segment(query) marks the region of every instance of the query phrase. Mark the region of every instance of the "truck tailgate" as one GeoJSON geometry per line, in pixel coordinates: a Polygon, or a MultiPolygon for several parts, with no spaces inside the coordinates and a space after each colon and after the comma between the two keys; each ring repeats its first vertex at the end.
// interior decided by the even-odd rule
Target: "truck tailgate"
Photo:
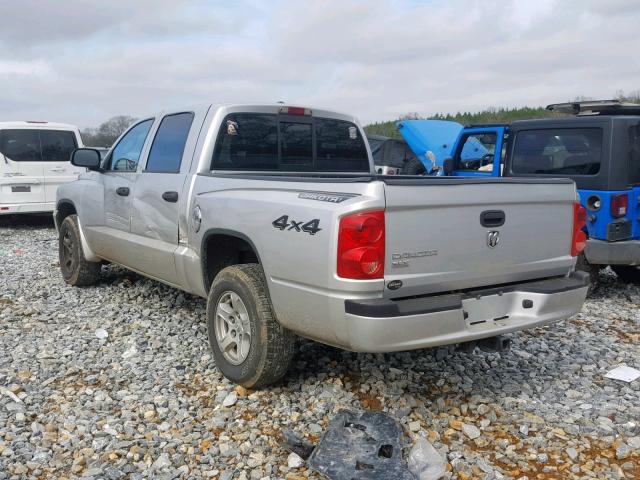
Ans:
{"type": "Polygon", "coordinates": [[[575,185],[564,179],[526,179],[437,177],[407,178],[385,179],[386,208],[385,212],[386,236],[385,283],[399,290],[385,289],[385,297],[402,297],[496,285],[567,274],[574,263],[574,258],[570,254],[573,220],[573,205],[576,200],[575,185]],[[505,222],[499,226],[501,215],[501,211],[505,222]]]}

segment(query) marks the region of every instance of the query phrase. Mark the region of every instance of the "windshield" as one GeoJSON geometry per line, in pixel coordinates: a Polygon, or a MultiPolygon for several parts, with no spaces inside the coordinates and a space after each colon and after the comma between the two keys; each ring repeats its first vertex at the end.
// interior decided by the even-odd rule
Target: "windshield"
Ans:
{"type": "Polygon", "coordinates": [[[229,114],[223,121],[217,138],[212,160],[212,170],[276,171],[370,172],[370,168],[365,142],[356,125],[348,121],[302,116],[293,120],[291,116],[281,119],[278,115],[255,113],[229,114]]]}
{"type": "Polygon", "coordinates": [[[595,175],[599,172],[602,153],[602,130],[598,128],[579,128],[575,129],[552,129],[528,130],[517,132],[511,164],[511,171],[515,174],[540,174],[589,175],[595,175]]]}

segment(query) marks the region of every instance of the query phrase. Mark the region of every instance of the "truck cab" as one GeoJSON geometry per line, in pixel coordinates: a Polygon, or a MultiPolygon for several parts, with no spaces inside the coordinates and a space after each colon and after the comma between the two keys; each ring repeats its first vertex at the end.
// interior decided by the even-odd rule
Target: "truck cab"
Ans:
{"type": "Polygon", "coordinates": [[[581,204],[587,209],[585,232],[588,236],[587,247],[579,264],[592,273],[609,265],[625,281],[640,282],[638,266],[640,262],[640,105],[622,103],[615,101],[596,101],[548,105],[547,110],[567,115],[554,118],[515,121],[510,125],[483,125],[462,127],[451,149],[450,156],[442,162],[442,174],[450,176],[559,177],[570,178],[576,183],[581,204]]]}

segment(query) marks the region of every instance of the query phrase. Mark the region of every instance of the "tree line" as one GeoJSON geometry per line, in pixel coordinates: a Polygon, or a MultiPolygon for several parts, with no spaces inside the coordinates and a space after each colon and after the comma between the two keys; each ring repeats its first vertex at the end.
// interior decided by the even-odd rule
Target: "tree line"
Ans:
{"type": "MultiPolygon", "coordinates": [[[[366,133],[380,135],[402,139],[396,127],[397,122],[403,120],[428,119],[454,121],[464,125],[479,124],[490,124],[494,123],[507,124],[517,120],[560,117],[565,115],[556,112],[552,112],[543,107],[530,107],[526,106],[517,108],[501,108],[491,107],[478,112],[437,113],[426,118],[415,112],[404,114],[396,120],[377,122],[372,123],[364,127],[366,133]]],[[[640,104],[640,89],[627,93],[620,91],[616,92],[614,99],[624,102],[640,104]]],[[[571,101],[586,101],[593,100],[593,98],[581,96],[571,101]]]]}
{"type": "Polygon", "coordinates": [[[120,116],[115,116],[104,122],[95,128],[87,128],[81,131],[81,135],[84,145],[98,147],[110,147],[121,134],[133,123],[137,120],[136,118],[124,115],[118,115],[120,116]]]}

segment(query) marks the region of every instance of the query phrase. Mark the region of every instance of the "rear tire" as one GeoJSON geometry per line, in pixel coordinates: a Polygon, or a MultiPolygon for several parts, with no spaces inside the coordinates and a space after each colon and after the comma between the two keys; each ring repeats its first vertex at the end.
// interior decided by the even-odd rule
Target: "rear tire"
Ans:
{"type": "Polygon", "coordinates": [[[402,168],[402,174],[407,175],[426,175],[426,169],[422,163],[416,158],[411,158],[405,162],[402,168]]]}
{"type": "Polygon", "coordinates": [[[66,217],[60,226],[59,231],[59,262],[62,275],[66,283],[73,286],[87,286],[96,283],[99,279],[101,267],[101,262],[91,262],[86,259],[83,252],[77,216],[74,214],[66,217]]]}
{"type": "Polygon", "coordinates": [[[640,268],[636,266],[616,265],[612,265],[611,268],[615,272],[619,279],[626,283],[636,284],[640,284],[640,268]]]}
{"type": "Polygon", "coordinates": [[[267,289],[263,269],[259,264],[242,264],[225,268],[216,276],[210,290],[207,302],[207,317],[209,342],[218,368],[226,378],[247,388],[260,388],[276,382],[284,376],[289,367],[295,352],[295,335],[280,325],[275,317],[267,289]]]}

